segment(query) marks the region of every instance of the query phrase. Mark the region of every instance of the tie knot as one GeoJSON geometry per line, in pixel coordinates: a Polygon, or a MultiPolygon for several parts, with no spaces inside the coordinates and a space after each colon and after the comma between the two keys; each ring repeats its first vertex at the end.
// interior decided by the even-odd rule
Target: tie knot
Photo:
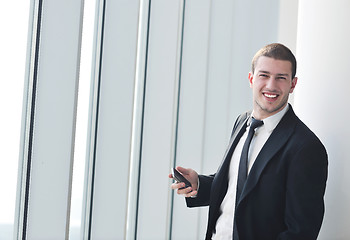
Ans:
{"type": "Polygon", "coordinates": [[[252,120],[250,128],[253,129],[255,129],[263,125],[263,121],[255,119],[256,118],[252,117],[252,120]]]}

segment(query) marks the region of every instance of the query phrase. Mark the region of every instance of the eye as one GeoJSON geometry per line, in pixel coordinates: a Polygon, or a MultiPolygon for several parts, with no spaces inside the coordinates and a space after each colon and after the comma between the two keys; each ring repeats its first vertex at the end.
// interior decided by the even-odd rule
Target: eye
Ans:
{"type": "Polygon", "coordinates": [[[283,76],[280,76],[276,78],[279,80],[286,80],[287,78],[283,76]]]}
{"type": "Polygon", "coordinates": [[[270,77],[266,74],[260,74],[259,76],[262,78],[267,78],[270,77]]]}

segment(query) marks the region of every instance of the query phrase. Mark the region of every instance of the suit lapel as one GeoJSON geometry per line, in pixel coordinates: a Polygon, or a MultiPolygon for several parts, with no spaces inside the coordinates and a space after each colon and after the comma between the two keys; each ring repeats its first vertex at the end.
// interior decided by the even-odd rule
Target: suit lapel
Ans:
{"type": "Polygon", "coordinates": [[[296,123],[297,118],[291,106],[288,111],[277,126],[263,147],[258,155],[248,176],[247,181],[245,185],[239,203],[250,193],[257,183],[264,169],[273,156],[282,148],[292,134],[294,130],[296,123]]]}

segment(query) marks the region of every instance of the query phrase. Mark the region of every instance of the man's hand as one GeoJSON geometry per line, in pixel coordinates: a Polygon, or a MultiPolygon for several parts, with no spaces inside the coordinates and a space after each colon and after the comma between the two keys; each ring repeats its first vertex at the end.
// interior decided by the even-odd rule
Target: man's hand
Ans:
{"type": "MultiPolygon", "coordinates": [[[[191,183],[192,187],[184,188],[185,187],[185,183],[181,182],[176,182],[171,185],[171,188],[175,190],[176,188],[177,190],[177,194],[182,195],[186,197],[193,197],[197,195],[198,185],[198,176],[197,172],[192,169],[188,168],[184,168],[179,166],[175,168],[191,183]]],[[[173,174],[169,174],[169,178],[173,178],[173,174]]]]}

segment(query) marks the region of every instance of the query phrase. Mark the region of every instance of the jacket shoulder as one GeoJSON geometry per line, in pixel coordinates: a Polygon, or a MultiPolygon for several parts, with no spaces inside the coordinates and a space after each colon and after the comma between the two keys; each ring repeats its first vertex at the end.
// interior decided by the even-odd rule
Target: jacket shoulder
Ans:
{"type": "Polygon", "coordinates": [[[238,116],[234,124],[233,129],[234,130],[239,126],[243,124],[247,119],[248,118],[249,118],[252,113],[252,111],[247,111],[243,113],[238,116]]]}

